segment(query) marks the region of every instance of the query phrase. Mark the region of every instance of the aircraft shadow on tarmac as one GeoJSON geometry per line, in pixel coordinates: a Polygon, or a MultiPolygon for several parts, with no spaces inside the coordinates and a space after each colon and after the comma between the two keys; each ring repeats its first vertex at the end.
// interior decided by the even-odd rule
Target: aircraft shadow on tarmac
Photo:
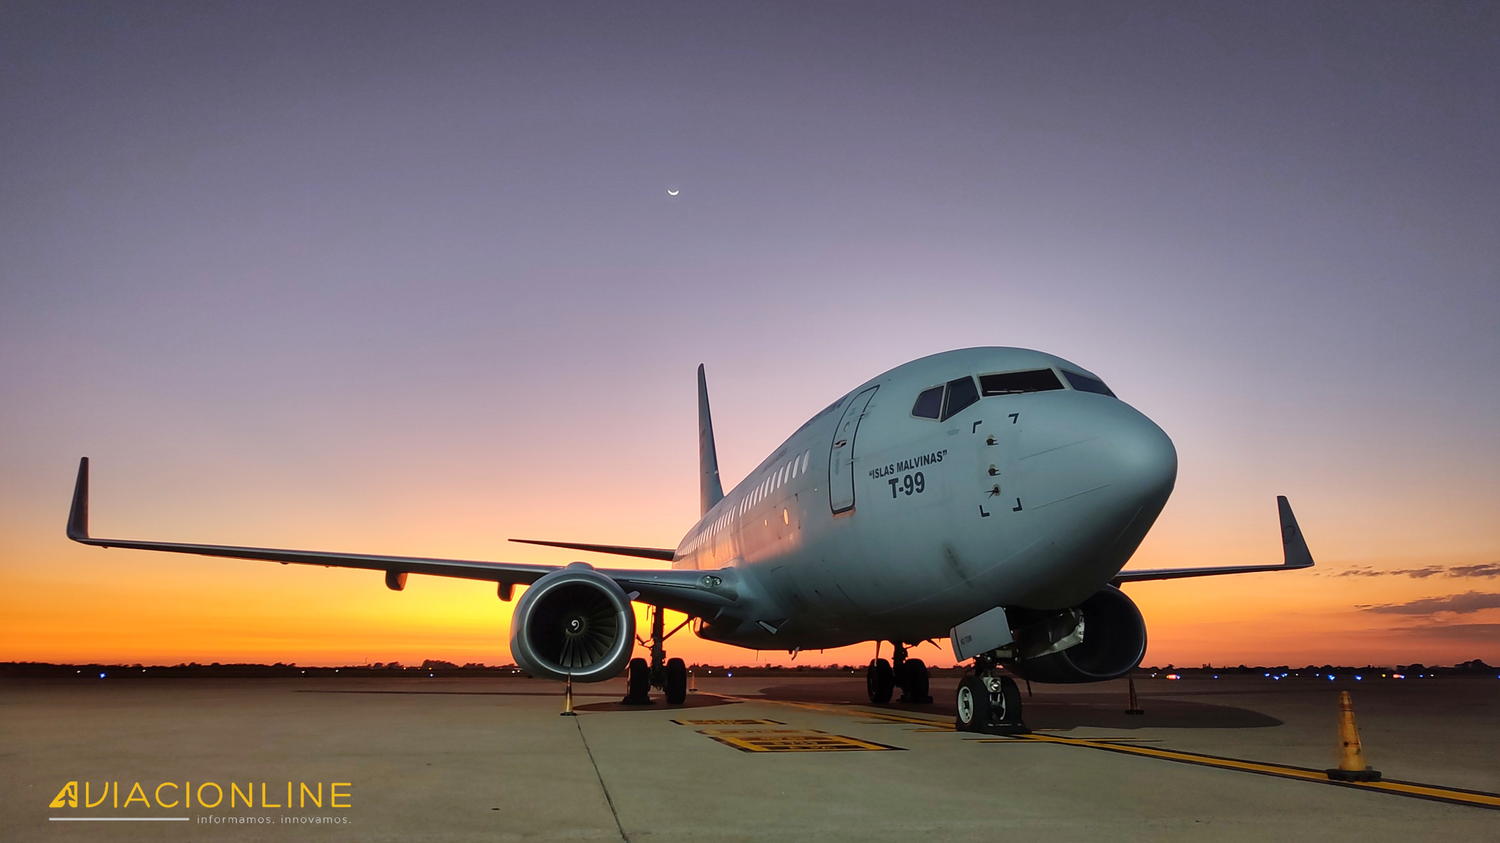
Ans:
{"type": "Polygon", "coordinates": [[[652,695],[652,705],[626,705],[619,701],[592,703],[574,707],[579,711],[599,712],[618,711],[668,711],[691,708],[718,706],[740,703],[739,699],[722,697],[711,694],[694,693],[689,695],[683,703],[675,705],[667,704],[660,694],[652,695]]]}
{"type": "MultiPolygon", "coordinates": [[[[1176,699],[1140,697],[1143,715],[1127,715],[1124,695],[1058,692],[1049,690],[1039,696],[1023,696],[1025,723],[1032,729],[1069,729],[1077,727],[1092,727],[1116,729],[1161,728],[1262,728],[1282,725],[1282,720],[1246,708],[1176,699]]],[[[864,682],[858,680],[772,686],[761,688],[760,697],[769,700],[830,704],[870,706],[864,682]]],[[[956,714],[953,688],[934,682],[930,692],[935,701],[930,704],[891,704],[875,707],[896,711],[951,718],[956,714]]]]}

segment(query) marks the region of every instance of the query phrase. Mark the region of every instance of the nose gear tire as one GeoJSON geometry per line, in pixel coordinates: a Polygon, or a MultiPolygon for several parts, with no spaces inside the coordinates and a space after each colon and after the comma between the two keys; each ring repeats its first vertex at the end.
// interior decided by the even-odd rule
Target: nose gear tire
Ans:
{"type": "Polygon", "coordinates": [[[1008,677],[966,675],[961,680],[956,697],[957,714],[955,724],[957,730],[1002,735],[1028,732],[1022,721],[1022,704],[1019,689],[1014,681],[1008,677]]]}

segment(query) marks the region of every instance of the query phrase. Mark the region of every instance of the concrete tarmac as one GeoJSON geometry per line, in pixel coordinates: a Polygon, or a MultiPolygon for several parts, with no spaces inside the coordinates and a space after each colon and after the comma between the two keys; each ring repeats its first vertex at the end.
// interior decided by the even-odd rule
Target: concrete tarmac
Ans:
{"type": "MultiPolygon", "coordinates": [[[[862,706],[863,678],[701,678],[688,706],[621,707],[622,681],[578,688],[579,717],[560,717],[560,685],[524,679],[18,679],[0,686],[0,835],[6,840],[572,840],[703,841],[1128,840],[1500,840],[1500,811],[1029,739],[991,743],[951,730],[953,678],[934,679],[932,706],[862,706]],[[230,783],[254,792],[254,807],[229,804],[230,783]],[[287,782],[310,789],[287,805],[287,782]],[[754,747],[824,749],[848,751],[743,751],[754,747]],[[332,784],[342,783],[342,808],[329,803],[332,784]],[[77,782],[77,807],[68,806],[67,783],[77,782]],[[146,801],[124,805],[137,782],[146,801]],[[184,791],[198,793],[190,807],[177,799],[184,791]]],[[[1321,770],[1336,763],[1337,691],[1351,690],[1368,760],[1388,778],[1491,793],[1500,791],[1500,682],[1492,675],[1398,680],[1149,679],[1137,682],[1145,716],[1126,716],[1124,683],[1079,687],[1038,686],[1027,702],[1027,720],[1039,735],[1094,739],[1321,770]]]]}

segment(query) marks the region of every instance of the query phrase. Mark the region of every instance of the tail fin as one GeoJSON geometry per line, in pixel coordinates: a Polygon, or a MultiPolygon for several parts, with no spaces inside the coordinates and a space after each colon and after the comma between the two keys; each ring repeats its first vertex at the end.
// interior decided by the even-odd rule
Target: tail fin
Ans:
{"type": "Polygon", "coordinates": [[[704,365],[698,367],[698,393],[700,456],[700,494],[702,513],[705,514],[724,497],[720,480],[709,404],[704,365]]]}

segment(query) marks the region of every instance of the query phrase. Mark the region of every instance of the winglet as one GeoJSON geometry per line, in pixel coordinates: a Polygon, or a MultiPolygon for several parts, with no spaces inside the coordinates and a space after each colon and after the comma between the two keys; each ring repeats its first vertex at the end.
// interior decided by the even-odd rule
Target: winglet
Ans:
{"type": "Polygon", "coordinates": [[[719,473],[711,418],[704,365],[700,364],[697,371],[700,445],[700,497],[702,514],[707,514],[712,507],[724,498],[719,473]]]}
{"type": "Polygon", "coordinates": [[[1306,568],[1314,566],[1314,561],[1286,497],[1278,495],[1277,499],[1284,550],[1284,563],[1286,568],[1306,568]]]}
{"type": "Polygon", "coordinates": [[[89,457],[81,457],[71,508],[66,529],[67,537],[75,541],[85,542],[89,540],[88,515],[89,485],[89,457]]]}

